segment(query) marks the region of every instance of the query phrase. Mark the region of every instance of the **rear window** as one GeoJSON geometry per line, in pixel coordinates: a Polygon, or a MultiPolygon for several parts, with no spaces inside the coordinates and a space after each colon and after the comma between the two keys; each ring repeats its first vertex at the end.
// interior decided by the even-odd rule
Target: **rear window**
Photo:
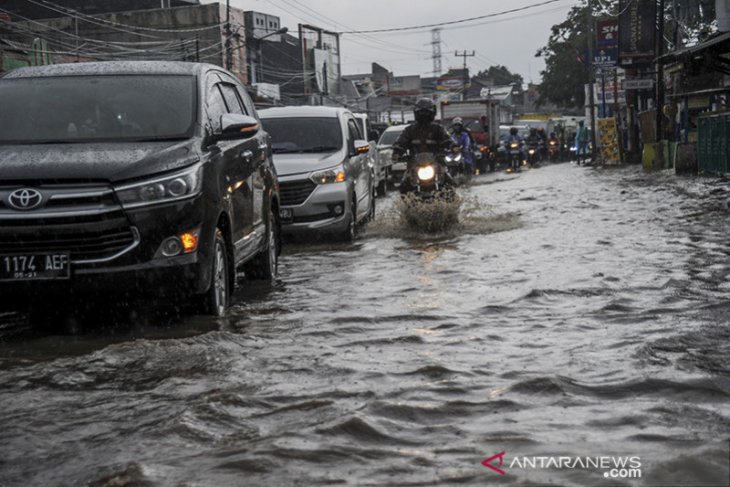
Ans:
{"type": "Polygon", "coordinates": [[[263,118],[263,126],[272,138],[272,148],[274,153],[319,153],[334,152],[340,150],[343,146],[342,131],[338,117],[292,117],[290,118],[263,118]]]}
{"type": "Polygon", "coordinates": [[[108,141],[176,139],[190,137],[194,130],[196,114],[195,82],[193,76],[167,75],[126,75],[120,76],[99,75],[95,76],[76,76],[0,79],[0,99],[2,103],[2,116],[0,120],[0,143],[62,143],[108,141]]]}
{"type": "Polygon", "coordinates": [[[392,145],[396,141],[398,137],[402,132],[402,130],[392,130],[390,131],[385,131],[378,142],[378,145],[392,145]]]}

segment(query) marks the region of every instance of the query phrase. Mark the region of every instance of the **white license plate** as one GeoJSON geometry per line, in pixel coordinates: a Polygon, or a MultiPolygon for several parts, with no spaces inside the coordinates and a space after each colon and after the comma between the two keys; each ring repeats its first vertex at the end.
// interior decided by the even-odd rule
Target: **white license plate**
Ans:
{"type": "Polygon", "coordinates": [[[280,208],[279,213],[280,219],[285,222],[290,221],[293,219],[293,214],[291,209],[289,208],[280,208]]]}
{"type": "Polygon", "coordinates": [[[18,281],[52,279],[68,279],[70,276],[70,262],[68,253],[60,252],[52,252],[48,253],[35,253],[11,255],[0,255],[0,281],[18,281]]]}

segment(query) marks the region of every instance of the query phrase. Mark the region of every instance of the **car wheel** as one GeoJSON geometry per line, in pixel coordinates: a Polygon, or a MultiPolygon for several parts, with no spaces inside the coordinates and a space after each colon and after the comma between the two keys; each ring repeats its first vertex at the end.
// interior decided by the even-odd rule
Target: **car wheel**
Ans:
{"type": "Polygon", "coordinates": [[[201,296],[201,310],[203,314],[219,317],[224,316],[229,305],[231,293],[229,274],[229,265],[227,244],[220,229],[218,229],[215,236],[212,259],[212,274],[211,283],[208,291],[201,296]]]}
{"type": "Polygon", "coordinates": [[[367,218],[366,220],[369,222],[373,221],[375,217],[376,205],[376,195],[377,189],[376,191],[375,187],[371,193],[370,202],[370,206],[367,218]]]}
{"type": "Polygon", "coordinates": [[[384,172],[382,180],[378,183],[377,190],[377,195],[383,197],[387,195],[388,184],[389,174],[387,167],[384,171],[384,172]]]}
{"type": "Polygon", "coordinates": [[[247,278],[252,279],[271,280],[277,275],[278,269],[278,237],[279,233],[278,226],[278,222],[272,208],[269,217],[269,222],[267,226],[267,240],[266,247],[259,252],[251,261],[244,265],[244,271],[247,278]]]}
{"type": "Polygon", "coordinates": [[[351,205],[351,209],[349,217],[348,225],[344,232],[341,235],[342,240],[347,242],[351,242],[355,240],[357,235],[356,206],[354,197],[351,205]]]}

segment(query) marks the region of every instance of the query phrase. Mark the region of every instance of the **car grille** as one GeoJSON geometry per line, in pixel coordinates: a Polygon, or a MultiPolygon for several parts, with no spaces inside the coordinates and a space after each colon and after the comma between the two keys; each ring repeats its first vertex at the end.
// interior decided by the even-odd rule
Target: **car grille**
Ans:
{"type": "Polygon", "coordinates": [[[27,185],[43,193],[44,201],[37,209],[20,211],[13,208],[8,204],[8,195],[19,187],[0,187],[0,254],[7,254],[43,252],[69,252],[71,261],[77,263],[90,263],[110,260],[135,246],[139,240],[138,232],[129,222],[109,187],[85,184],[76,185],[42,184],[27,185]]]}
{"type": "Polygon", "coordinates": [[[309,180],[301,180],[299,181],[280,182],[280,197],[282,206],[293,206],[303,204],[316,187],[316,184],[309,180]]]}

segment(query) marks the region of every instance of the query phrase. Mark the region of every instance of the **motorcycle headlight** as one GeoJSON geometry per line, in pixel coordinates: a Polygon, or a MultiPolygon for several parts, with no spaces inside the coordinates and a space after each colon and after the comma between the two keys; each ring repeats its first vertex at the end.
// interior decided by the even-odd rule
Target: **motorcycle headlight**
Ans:
{"type": "Polygon", "coordinates": [[[529,154],[531,155],[535,154],[535,149],[529,149],[529,154]]]}
{"type": "Polygon", "coordinates": [[[510,144],[510,146],[513,150],[514,149],[518,148],[518,143],[514,143],[514,142],[510,144]]]}
{"type": "Polygon", "coordinates": [[[132,208],[151,205],[168,203],[189,198],[198,194],[201,190],[202,172],[202,165],[198,164],[190,168],[172,174],[114,188],[118,198],[124,208],[132,208]]]}
{"type": "Polygon", "coordinates": [[[418,168],[417,175],[420,181],[427,181],[433,179],[435,175],[435,171],[433,166],[429,165],[427,166],[423,166],[418,168]]]}
{"type": "Polygon", "coordinates": [[[344,171],[340,169],[331,169],[313,173],[310,177],[310,180],[316,184],[327,184],[344,182],[346,178],[344,171]]]}

